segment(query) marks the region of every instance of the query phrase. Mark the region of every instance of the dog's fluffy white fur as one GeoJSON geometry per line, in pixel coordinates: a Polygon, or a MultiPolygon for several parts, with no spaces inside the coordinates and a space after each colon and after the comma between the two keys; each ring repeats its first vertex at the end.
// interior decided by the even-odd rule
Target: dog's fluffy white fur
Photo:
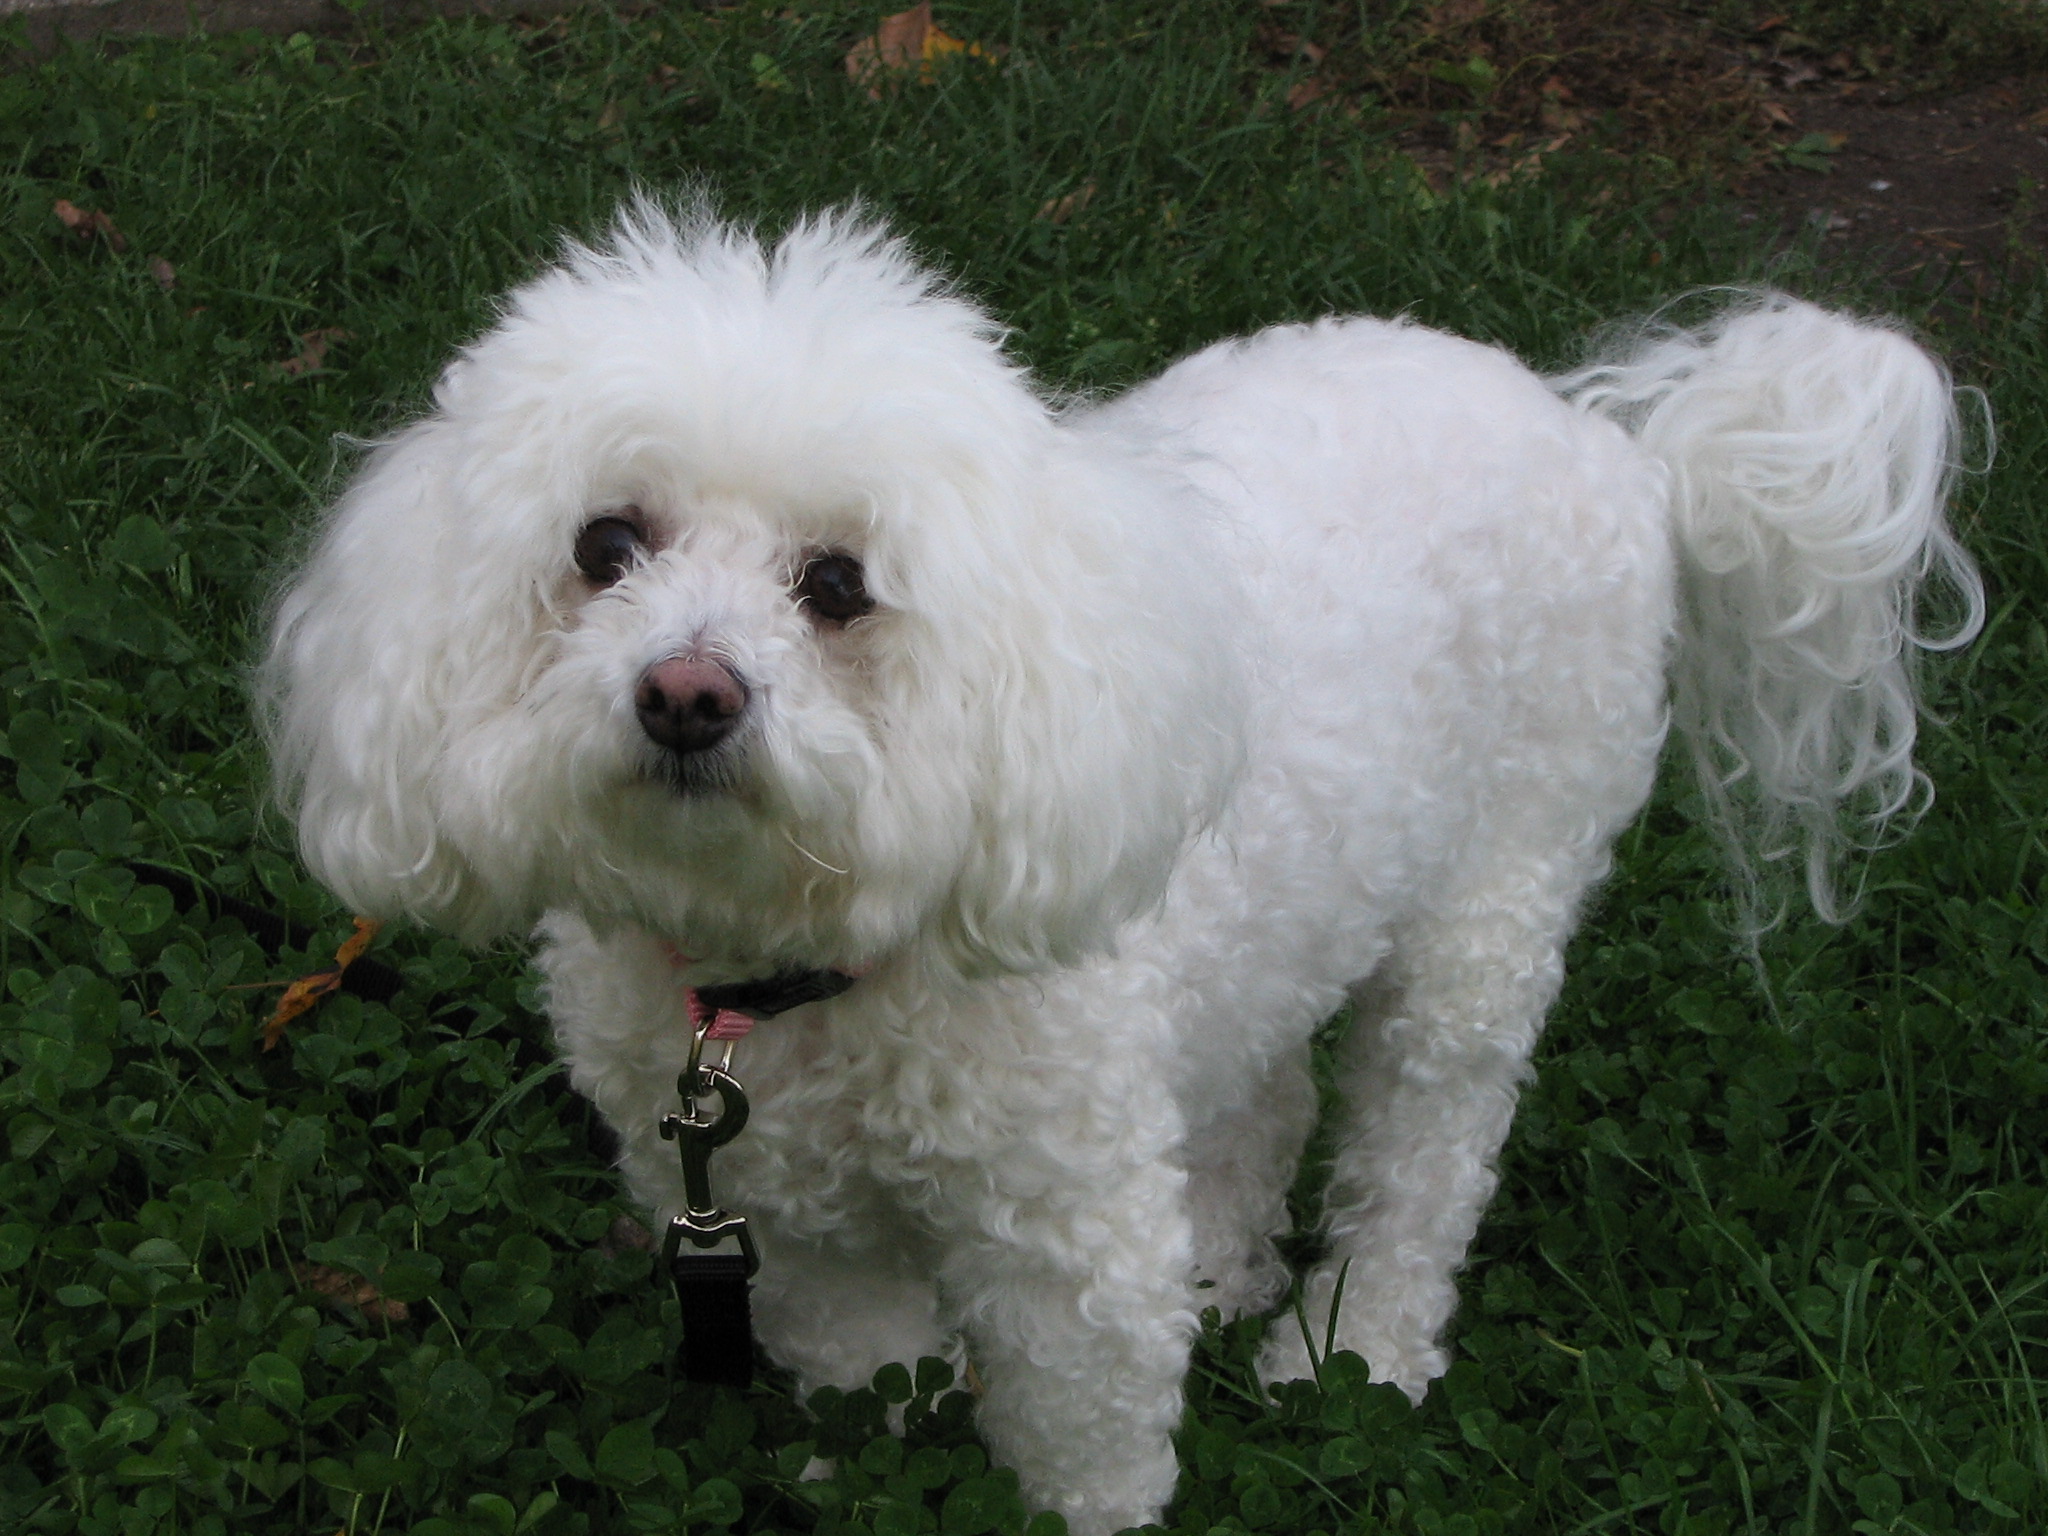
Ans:
{"type": "MultiPolygon", "coordinates": [[[[1712,800],[1764,856],[1805,845],[1820,898],[1844,799],[1890,814],[1914,799],[1913,594],[1934,573],[1978,607],[1976,578],[1942,523],[1955,420],[1943,371],[1901,333],[1772,295],[1738,296],[1702,328],[1650,330],[1572,379],[1544,381],[1500,351],[1399,321],[1332,319],[1213,346],[1111,402],[1052,404],[1002,352],[994,323],[858,215],[810,220],[769,249],[743,230],[637,205],[609,238],[526,285],[441,379],[432,413],[374,450],[277,603],[263,688],[276,764],[312,869],[360,912],[411,915],[477,941],[539,929],[551,1012],[575,1082],[620,1133],[629,1188],[664,1219],[683,1201],[676,1151],[657,1136],[687,1050],[681,986],[810,966],[863,972],[850,992],[762,1024],[738,1050],[754,1118],[714,1168],[720,1197],[752,1218],[764,1257],[754,1302],[765,1347],[809,1388],[863,1384],[882,1363],[965,1352],[985,1382],[980,1427],[1032,1500],[1089,1536],[1158,1517],[1177,1478],[1171,1442],[1198,1309],[1266,1309],[1289,1284],[1272,1244],[1311,1117],[1310,1032],[1354,1001],[1325,1260],[1306,1280],[1306,1315],[1319,1342],[1343,1272],[1335,1341],[1417,1396],[1447,1363],[1439,1338],[1578,912],[1650,787],[1670,709],[1700,755],[1712,800]],[[683,774],[635,715],[638,681],[672,657],[717,667],[745,707],[683,774]],[[821,551],[861,573],[873,611],[843,624],[795,589],[821,551]],[[614,580],[578,570],[579,533],[630,506],[637,542],[614,580]]],[[[1272,1328],[1267,1379],[1306,1375],[1310,1360],[1292,1317],[1272,1328]]]]}

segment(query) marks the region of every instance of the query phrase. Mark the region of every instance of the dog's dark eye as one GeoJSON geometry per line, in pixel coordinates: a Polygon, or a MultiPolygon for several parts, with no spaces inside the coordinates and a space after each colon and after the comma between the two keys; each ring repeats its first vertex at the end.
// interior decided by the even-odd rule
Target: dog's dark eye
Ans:
{"type": "Polygon", "coordinates": [[[858,559],[843,553],[825,552],[810,556],[796,581],[795,592],[797,599],[821,618],[842,625],[873,611],[875,604],[865,585],[863,567],[858,559]]]}
{"type": "Polygon", "coordinates": [[[637,522],[625,516],[607,515],[593,520],[580,531],[575,542],[574,557],[578,569],[586,578],[600,586],[607,586],[619,580],[630,568],[645,546],[644,532],[637,522]]]}

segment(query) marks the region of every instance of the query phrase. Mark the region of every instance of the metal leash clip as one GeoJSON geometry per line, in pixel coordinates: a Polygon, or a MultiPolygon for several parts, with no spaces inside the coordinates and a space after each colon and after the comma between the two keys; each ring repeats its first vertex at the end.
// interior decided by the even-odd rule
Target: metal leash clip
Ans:
{"type": "Polygon", "coordinates": [[[684,1242],[699,1250],[713,1249],[729,1236],[735,1239],[746,1262],[745,1275],[751,1279],[760,1263],[745,1217],[715,1206],[710,1193],[709,1166],[711,1153],[733,1140],[746,1125],[751,1110],[743,1088],[728,1072],[733,1044],[727,1040],[724,1058],[717,1066],[701,1063],[709,1020],[695,1028],[687,1066],[677,1081],[684,1112],[664,1116],[658,1127],[662,1138],[677,1141],[685,1182],[685,1210],[670,1219],[662,1248],[663,1263],[674,1273],[689,1259],[681,1252],[684,1242]],[[716,1115],[706,1113],[699,1099],[715,1092],[720,1105],[716,1115]]]}
{"type": "Polygon", "coordinates": [[[686,1380],[745,1388],[751,1382],[754,1355],[749,1290],[760,1261],[746,1218],[714,1205],[709,1187],[710,1154],[734,1139],[746,1125],[750,1111],[746,1095],[729,1071],[734,1042],[749,1031],[754,1021],[837,995],[855,982],[851,972],[782,972],[759,981],[683,991],[693,1030],[688,1059],[677,1085],[684,1112],[663,1117],[660,1135],[678,1143],[685,1184],[684,1210],[669,1221],[660,1255],[676,1289],[683,1328],[682,1366],[686,1380]],[[725,1054],[716,1066],[701,1063],[706,1039],[723,1042],[725,1054]],[[718,1113],[710,1114],[699,1101],[712,1093],[719,1099],[718,1113]],[[709,1252],[730,1237],[736,1240],[738,1252],[709,1252]]]}

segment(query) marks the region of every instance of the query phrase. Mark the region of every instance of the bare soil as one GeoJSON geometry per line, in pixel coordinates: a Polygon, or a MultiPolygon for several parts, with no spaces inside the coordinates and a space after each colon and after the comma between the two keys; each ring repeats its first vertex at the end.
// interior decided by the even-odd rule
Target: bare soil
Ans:
{"type": "Polygon", "coordinates": [[[1783,100],[1798,136],[1825,135],[1839,147],[1807,157],[1826,163],[1822,171],[1780,162],[1739,188],[1746,215],[1774,221],[1788,234],[1810,233],[1847,254],[1872,258],[1899,280],[1947,279],[1959,296],[1982,300],[2014,264],[2038,261],[2048,246],[2048,79],[2037,77],[1991,84],[1941,98],[1886,101],[1841,88],[1783,100]]]}
{"type": "Polygon", "coordinates": [[[1426,0],[1389,34],[1328,30],[1320,42],[1291,30],[1307,17],[1305,0],[1262,0],[1268,19],[1260,38],[1273,68],[1291,70],[1290,106],[1357,113],[1366,104],[1395,127],[1402,148],[1434,184],[1465,175],[1498,180],[1569,164],[1638,189],[1711,181],[1733,189],[1740,219],[1769,222],[1786,241],[1817,239],[1822,253],[1874,263],[1899,282],[1938,284],[1949,298],[1977,305],[2016,264],[2038,260],[2048,240],[2048,74],[2038,74],[2040,48],[2015,32],[2011,59],[1973,57],[1970,88],[1936,87],[1957,72],[1908,48],[1839,34],[1829,43],[1801,35],[1760,0],[1748,21],[1690,0],[1426,0]]]}

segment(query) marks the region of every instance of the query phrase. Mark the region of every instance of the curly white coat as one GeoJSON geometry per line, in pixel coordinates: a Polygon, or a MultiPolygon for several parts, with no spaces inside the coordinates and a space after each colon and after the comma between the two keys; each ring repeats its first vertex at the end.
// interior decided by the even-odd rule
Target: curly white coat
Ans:
{"type": "MultiPolygon", "coordinates": [[[[687,1050],[680,985],[798,966],[865,971],[849,993],[763,1024],[738,1051],[754,1119],[715,1167],[721,1197],[753,1218],[765,1260],[754,1300],[764,1344],[803,1384],[862,1385],[882,1363],[966,1352],[986,1384],[980,1427],[1032,1500],[1088,1536],[1158,1517],[1175,1486],[1174,1432],[1197,1309],[1262,1310],[1283,1294],[1284,1195],[1311,1121],[1310,1032],[1353,999],[1326,1260],[1305,1282],[1317,1339],[1347,1265],[1335,1340],[1416,1396],[1446,1367],[1440,1336],[1578,911],[1649,789],[1673,698],[1715,789],[1745,774],[1760,785],[1765,855],[1787,820],[1805,825],[1821,894],[1837,802],[1866,785],[1886,814],[1912,793],[1911,594],[1932,565],[1976,593],[1940,518],[1954,424],[1946,378],[1909,340],[1774,296],[1746,296],[1700,332],[1662,331],[1572,380],[1547,384],[1502,352],[1402,322],[1337,318],[1213,346],[1111,403],[1051,405],[1003,355],[992,322],[858,217],[815,219],[768,251],[742,231],[637,205],[612,236],[512,294],[501,321],[447,370],[432,414],[375,450],[279,601],[263,686],[274,750],[310,866],[361,912],[410,914],[477,940],[540,928],[551,1012],[575,1082],[620,1132],[629,1188],[664,1218],[683,1201],[675,1150],[657,1136],[687,1050]],[[679,793],[634,716],[635,680],[671,655],[711,656],[748,690],[722,788],[679,793]],[[857,557],[877,610],[841,627],[792,598],[794,574],[819,549],[857,557]],[[630,503],[649,530],[643,558],[609,587],[579,576],[571,549],[588,520],[630,503]]],[[[1307,1350],[1289,1318],[1267,1345],[1269,1380],[1307,1373],[1307,1350]]]]}

